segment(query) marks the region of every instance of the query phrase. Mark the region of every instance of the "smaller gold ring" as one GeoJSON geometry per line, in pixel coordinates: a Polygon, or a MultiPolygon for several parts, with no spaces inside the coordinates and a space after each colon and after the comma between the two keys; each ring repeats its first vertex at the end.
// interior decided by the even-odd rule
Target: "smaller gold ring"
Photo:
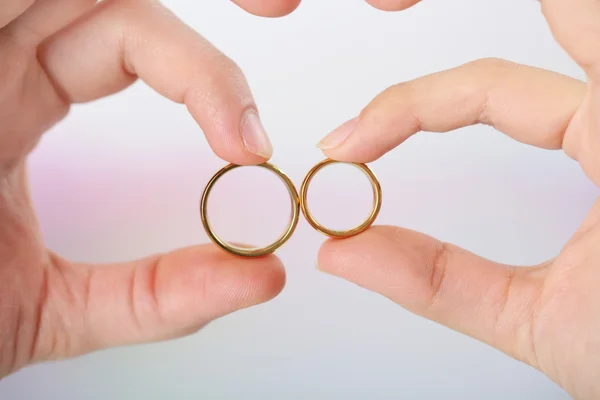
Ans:
{"type": "Polygon", "coordinates": [[[243,257],[258,257],[273,253],[280,247],[291,237],[295,230],[298,223],[300,210],[298,193],[291,179],[282,171],[277,167],[269,163],[264,163],[255,166],[264,168],[274,173],[283,181],[287,188],[289,193],[292,205],[292,212],[289,224],[284,233],[273,243],[265,247],[255,249],[238,247],[231,244],[218,237],[213,230],[209,222],[207,208],[208,197],[216,182],[224,175],[234,169],[240,167],[240,165],[230,164],[224,167],[213,176],[206,187],[202,196],[200,204],[200,210],[202,222],[205,230],[210,239],[222,249],[232,254],[243,257]]]}
{"type": "Polygon", "coordinates": [[[382,200],[382,193],[381,186],[376,176],[366,164],[341,162],[329,159],[325,159],[313,167],[306,176],[302,184],[300,191],[300,203],[302,212],[311,226],[318,231],[330,237],[337,238],[346,238],[360,234],[369,228],[373,223],[377,217],[381,208],[382,200]],[[308,208],[307,196],[310,183],[318,171],[327,166],[335,163],[339,163],[351,165],[360,169],[368,178],[371,184],[373,191],[373,207],[370,214],[366,220],[355,228],[343,231],[329,229],[323,226],[313,217],[308,208]]]}

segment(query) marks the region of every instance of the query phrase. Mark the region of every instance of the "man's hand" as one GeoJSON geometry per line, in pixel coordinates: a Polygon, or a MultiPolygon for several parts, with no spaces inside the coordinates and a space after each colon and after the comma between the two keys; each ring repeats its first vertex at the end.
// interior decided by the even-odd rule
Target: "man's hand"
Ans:
{"type": "MultiPolygon", "coordinates": [[[[577,399],[598,399],[600,393],[600,198],[578,231],[555,259],[533,267],[522,268],[494,263],[450,244],[441,242],[422,234],[395,227],[375,227],[363,234],[347,240],[326,242],[319,253],[319,264],[321,269],[381,294],[411,311],[494,346],[504,352],[541,370],[577,399]]],[[[375,160],[419,131],[448,132],[471,124],[488,124],[521,142],[549,149],[562,149],[581,164],[582,170],[600,186],[600,4],[594,0],[542,0],[542,9],[557,40],[588,74],[588,84],[554,73],[498,60],[481,60],[389,88],[364,109],[358,118],[352,119],[333,132],[320,143],[326,155],[340,161],[367,162],[375,160]]],[[[387,5],[405,6],[413,1],[388,1],[387,5]]]]}
{"type": "MultiPolygon", "coordinates": [[[[90,101],[120,91],[140,78],[162,95],[186,106],[205,134],[210,145],[217,155],[230,162],[247,165],[263,162],[271,156],[272,150],[244,76],[236,65],[157,2],[149,0],[107,0],[97,4],[95,0],[3,0],[0,9],[0,378],[32,362],[74,356],[101,348],[170,338],[194,332],[213,319],[239,309],[269,300],[278,294],[284,285],[285,275],[281,264],[274,256],[253,260],[239,260],[209,245],[190,248],[118,265],[94,266],[72,263],[48,251],[41,240],[34,211],[29,198],[25,160],[44,132],[66,115],[71,104],[90,101]]],[[[261,1],[239,1],[257,13],[276,15],[291,9],[261,1]]]]}

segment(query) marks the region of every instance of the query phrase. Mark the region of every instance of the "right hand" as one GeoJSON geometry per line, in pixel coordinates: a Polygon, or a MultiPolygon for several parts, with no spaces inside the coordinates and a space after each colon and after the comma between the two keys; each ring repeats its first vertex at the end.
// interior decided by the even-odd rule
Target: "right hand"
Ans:
{"type": "MultiPolygon", "coordinates": [[[[323,245],[319,257],[319,266],[322,270],[385,296],[408,310],[486,343],[540,370],[577,399],[600,399],[600,202],[599,198],[578,230],[553,259],[526,268],[492,262],[452,244],[442,242],[423,234],[398,227],[386,226],[374,227],[362,234],[346,240],[330,240],[323,245]]],[[[499,60],[481,60],[390,87],[364,108],[358,117],[343,125],[320,143],[327,157],[346,162],[372,162],[420,131],[448,132],[474,124],[487,124],[523,143],[547,149],[562,150],[578,162],[591,181],[600,186],[600,2],[596,0],[541,0],[542,11],[557,41],[588,75],[586,83],[552,72],[499,60]]]]}

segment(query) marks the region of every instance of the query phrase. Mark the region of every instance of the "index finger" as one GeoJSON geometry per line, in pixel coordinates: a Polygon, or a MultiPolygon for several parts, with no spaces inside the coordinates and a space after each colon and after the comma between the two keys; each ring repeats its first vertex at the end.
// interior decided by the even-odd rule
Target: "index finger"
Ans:
{"type": "Polygon", "coordinates": [[[260,121],[256,104],[243,73],[237,65],[196,32],[161,5],[151,2],[106,0],[98,4],[93,10],[45,43],[39,53],[39,59],[54,83],[68,102],[79,103],[91,101],[117,92],[128,86],[138,77],[159,93],[172,101],[185,104],[193,117],[203,130],[210,145],[217,155],[228,162],[243,165],[262,163],[272,156],[272,146],[260,121]]]}
{"type": "MultiPolygon", "coordinates": [[[[359,117],[343,125],[321,141],[320,146],[328,157],[341,161],[358,162],[372,162],[420,131],[447,132],[475,124],[487,124],[521,142],[547,149],[564,149],[568,155],[579,161],[589,149],[579,129],[568,129],[586,94],[586,85],[578,80],[545,70],[524,66],[501,60],[484,59],[449,70],[437,73],[391,87],[373,100],[361,113],[359,117]]],[[[599,166],[583,165],[584,169],[596,182],[600,182],[600,176],[592,176],[599,166]]]]}

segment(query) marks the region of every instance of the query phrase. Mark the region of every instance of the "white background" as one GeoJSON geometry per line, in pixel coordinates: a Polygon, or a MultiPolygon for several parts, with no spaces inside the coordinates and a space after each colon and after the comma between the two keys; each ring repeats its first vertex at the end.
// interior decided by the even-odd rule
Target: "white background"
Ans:
{"type": "MultiPolygon", "coordinates": [[[[218,320],[197,334],[176,341],[100,352],[74,360],[29,368],[0,382],[0,399],[438,399],[564,399],[569,398],[542,374],[478,342],[410,314],[384,298],[315,270],[317,248],[324,238],[304,224],[279,253],[289,274],[284,292],[272,302],[218,320]]],[[[298,185],[311,166],[322,158],[314,144],[339,124],[355,116],[376,94],[393,84],[484,57],[498,57],[545,68],[583,79],[582,73],[553,40],[535,0],[429,0],[403,13],[381,13],[359,0],[306,0],[294,14],[278,20],[252,17],[225,0],[169,1],[164,3],[238,63],[245,72],[276,150],[273,162],[286,171],[298,185]]],[[[181,107],[162,99],[140,83],[111,98],[74,108],[70,116],[47,135],[31,161],[34,193],[49,246],[66,256],[89,261],[114,261],[205,241],[196,206],[205,181],[224,163],[211,154],[199,130],[181,107]],[[85,188],[97,188],[93,196],[84,195],[85,188]]],[[[555,256],[583,218],[598,193],[574,162],[559,152],[543,151],[513,142],[488,127],[473,127],[446,134],[420,134],[372,165],[384,188],[384,204],[378,223],[401,225],[450,241],[496,261],[524,265],[534,264],[555,256]]],[[[286,212],[285,192],[277,192],[276,180],[262,192],[251,194],[265,201],[265,208],[244,204],[240,197],[222,195],[222,210],[234,210],[229,218],[221,212],[219,225],[230,234],[259,239],[279,228],[286,212]],[[262,224],[236,223],[245,214],[257,215],[262,224]],[[278,203],[268,193],[281,193],[278,203]]],[[[330,186],[320,185],[314,201],[332,205],[331,222],[357,218],[358,203],[338,203],[343,196],[364,193],[366,186],[353,184],[359,177],[352,169],[326,175],[330,186]]]]}

